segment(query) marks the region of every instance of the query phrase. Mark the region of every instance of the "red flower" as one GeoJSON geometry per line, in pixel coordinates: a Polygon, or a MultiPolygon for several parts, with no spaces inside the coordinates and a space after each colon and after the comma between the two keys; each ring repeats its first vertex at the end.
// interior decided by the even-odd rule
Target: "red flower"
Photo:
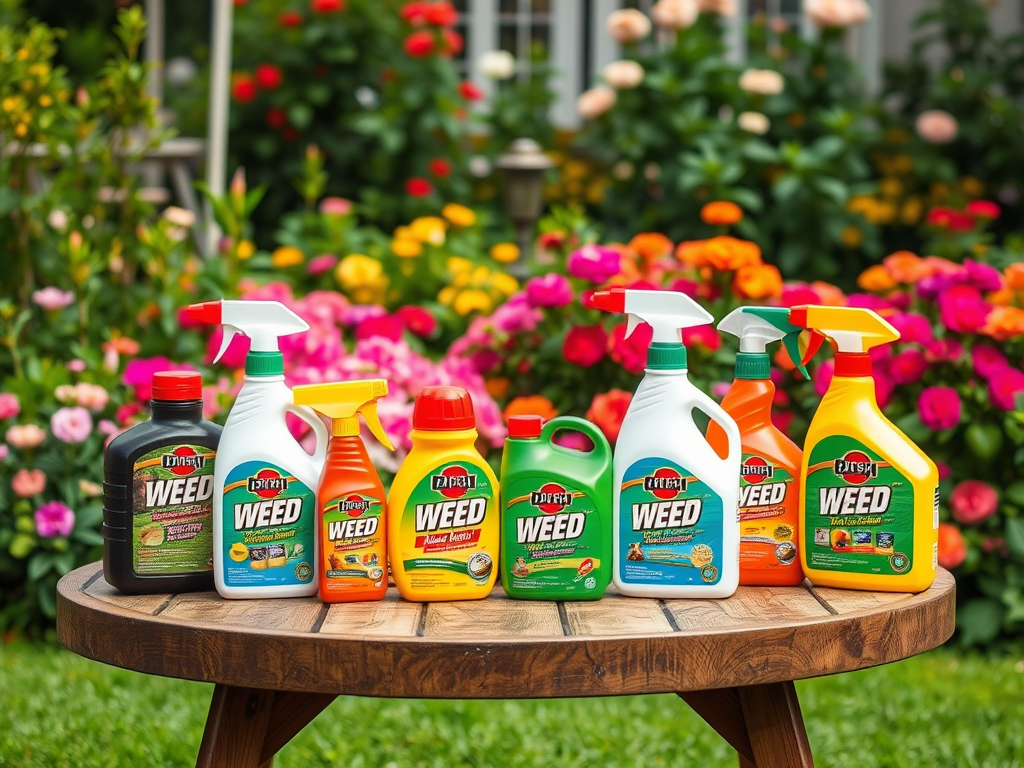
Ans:
{"type": "Polygon", "coordinates": [[[964,562],[967,553],[966,544],[961,533],[957,527],[949,523],[941,522],[938,529],[938,561],[941,566],[948,569],[955,568],[964,562]]]}
{"type": "Polygon", "coordinates": [[[427,23],[441,27],[448,27],[454,25],[458,20],[458,13],[452,4],[446,0],[442,0],[439,2],[434,2],[429,4],[425,4],[425,15],[427,23]]]}
{"type": "Polygon", "coordinates": [[[972,216],[960,211],[947,207],[939,207],[929,211],[927,215],[927,223],[932,226],[942,229],[948,229],[954,232],[964,232],[973,230],[975,227],[975,221],[972,216]]]}
{"type": "Polygon", "coordinates": [[[293,126],[288,125],[284,128],[282,132],[282,137],[287,141],[294,141],[298,139],[301,133],[293,126]]]}
{"type": "Polygon", "coordinates": [[[617,389],[613,389],[606,393],[595,396],[586,414],[587,419],[594,423],[605,435],[610,442],[614,443],[619,435],[622,421],[626,413],[632,398],[632,393],[617,389]]]}
{"type": "Polygon", "coordinates": [[[445,56],[452,56],[457,55],[462,52],[464,45],[463,39],[461,35],[453,30],[445,28],[441,32],[443,40],[441,47],[440,53],[445,56]]]}
{"type": "Polygon", "coordinates": [[[404,49],[409,56],[416,58],[420,58],[428,56],[433,52],[434,46],[434,37],[432,33],[427,31],[418,31],[410,34],[406,39],[404,43],[404,49]]]}
{"type": "Polygon", "coordinates": [[[344,0],[311,0],[311,8],[314,13],[327,13],[340,12],[346,9],[344,0]]]}
{"type": "Polygon", "coordinates": [[[1001,211],[999,205],[995,202],[984,200],[976,200],[968,203],[964,211],[969,215],[976,218],[995,219],[999,217],[1001,211]]]}
{"type": "Polygon", "coordinates": [[[265,90],[273,90],[280,86],[283,80],[283,76],[281,70],[276,66],[269,64],[261,64],[256,67],[255,73],[255,77],[259,87],[265,90]]]}
{"type": "MultiPolygon", "coordinates": [[[[555,249],[563,247],[566,243],[566,236],[564,232],[560,230],[550,232],[542,233],[538,236],[537,244],[539,249],[546,250],[555,249]]],[[[477,93],[482,97],[482,93],[473,86],[477,93]]],[[[470,83],[464,83],[464,85],[473,85],[470,83]]]]}
{"type": "Polygon", "coordinates": [[[355,336],[357,340],[368,339],[374,337],[381,337],[400,342],[405,325],[396,315],[383,315],[365,319],[355,328],[355,336]]]}
{"type": "Polygon", "coordinates": [[[589,367],[598,363],[604,358],[608,342],[608,337],[601,324],[591,326],[577,326],[572,328],[567,332],[562,349],[563,357],[569,362],[582,367],[589,367]]]}
{"type": "Polygon", "coordinates": [[[406,4],[401,10],[401,17],[414,26],[420,26],[427,22],[429,3],[416,1],[406,4]]]}
{"type": "Polygon", "coordinates": [[[413,197],[425,197],[429,195],[433,192],[433,187],[428,180],[418,177],[414,177],[407,180],[405,187],[407,194],[413,197]]]}
{"type": "Polygon", "coordinates": [[[436,158],[429,161],[428,166],[430,173],[439,178],[445,178],[449,176],[451,172],[451,166],[450,162],[442,158],[436,158]]]}
{"type": "Polygon", "coordinates": [[[395,316],[399,318],[408,330],[417,336],[424,337],[428,337],[433,334],[437,326],[437,322],[433,315],[427,310],[418,306],[411,305],[400,308],[395,312],[395,316]]]}
{"type": "Polygon", "coordinates": [[[683,344],[687,347],[700,346],[710,351],[717,351],[721,346],[721,337],[712,325],[705,325],[696,327],[686,328],[682,330],[682,338],[683,344]]]}
{"type": "Polygon", "coordinates": [[[613,329],[610,341],[610,355],[612,359],[619,363],[628,371],[635,374],[643,372],[647,361],[647,350],[651,342],[653,331],[650,325],[644,323],[637,327],[629,338],[625,338],[626,324],[622,323],[613,329]]]}
{"type": "Polygon", "coordinates": [[[998,493],[995,488],[983,481],[977,480],[965,480],[955,486],[950,497],[950,506],[953,519],[964,525],[976,525],[986,520],[996,512],[998,505],[998,493]]]}
{"type": "Polygon", "coordinates": [[[284,109],[277,107],[269,107],[265,113],[265,123],[271,128],[277,129],[284,127],[287,123],[287,114],[284,109]]]}
{"type": "Polygon", "coordinates": [[[285,11],[278,15],[278,22],[281,27],[286,28],[298,27],[303,22],[303,17],[299,12],[291,10],[293,11],[285,11]]]}
{"type": "Polygon", "coordinates": [[[247,75],[238,78],[233,85],[232,94],[234,99],[240,103],[248,103],[254,100],[258,93],[256,84],[251,77],[247,75]]]}

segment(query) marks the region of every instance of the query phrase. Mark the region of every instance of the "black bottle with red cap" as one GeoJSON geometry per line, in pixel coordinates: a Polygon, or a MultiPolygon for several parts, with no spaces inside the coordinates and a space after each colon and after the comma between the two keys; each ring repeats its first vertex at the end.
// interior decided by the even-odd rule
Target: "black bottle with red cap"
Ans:
{"type": "Polygon", "coordinates": [[[174,593],[214,589],[212,515],[214,461],[222,427],[203,419],[202,381],[199,372],[157,372],[152,380],[151,419],[118,435],[107,446],[104,459],[103,562],[105,580],[124,593],[174,593]]]}

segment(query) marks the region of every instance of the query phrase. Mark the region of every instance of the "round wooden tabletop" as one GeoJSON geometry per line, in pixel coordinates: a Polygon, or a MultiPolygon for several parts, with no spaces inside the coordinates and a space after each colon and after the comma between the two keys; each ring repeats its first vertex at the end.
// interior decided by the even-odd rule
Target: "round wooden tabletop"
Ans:
{"type": "Polygon", "coordinates": [[[511,600],[498,588],[483,601],[420,604],[402,601],[394,589],[380,602],[326,605],[314,598],[228,601],[214,593],[132,596],[121,594],[104,581],[100,563],[68,573],[58,584],[57,636],[70,650],[92,659],[148,674],[274,690],[389,697],[464,698],[570,697],[695,691],[787,681],[860,669],[906,658],[941,645],[954,631],[955,581],[942,569],[931,589],[919,594],[861,592],[809,587],[743,587],[726,600],[657,600],[622,597],[612,590],[597,602],[540,602],[511,600]]]}

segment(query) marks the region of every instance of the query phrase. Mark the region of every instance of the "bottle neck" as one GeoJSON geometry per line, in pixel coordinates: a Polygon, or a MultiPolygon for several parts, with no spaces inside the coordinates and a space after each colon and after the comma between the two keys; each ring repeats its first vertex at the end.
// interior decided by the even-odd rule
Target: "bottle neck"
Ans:
{"type": "Polygon", "coordinates": [[[152,400],[150,406],[153,420],[170,421],[180,421],[184,420],[199,423],[203,417],[203,403],[202,399],[181,401],[165,400],[152,400]]]}
{"type": "Polygon", "coordinates": [[[835,356],[835,361],[834,376],[847,378],[854,377],[871,377],[872,373],[872,367],[870,355],[866,353],[858,353],[838,352],[835,356]]]}
{"type": "Polygon", "coordinates": [[[736,356],[734,374],[736,379],[745,380],[764,380],[770,378],[770,359],[768,354],[763,352],[752,353],[740,351],[736,356]]]}

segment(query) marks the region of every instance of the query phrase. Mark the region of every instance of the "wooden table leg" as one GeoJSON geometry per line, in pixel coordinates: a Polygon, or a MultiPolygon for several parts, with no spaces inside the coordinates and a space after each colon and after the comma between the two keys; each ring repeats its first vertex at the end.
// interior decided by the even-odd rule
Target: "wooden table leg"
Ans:
{"type": "Polygon", "coordinates": [[[334,695],[292,693],[219,685],[215,688],[197,762],[197,768],[270,768],[275,753],[334,700],[334,695]]]}

